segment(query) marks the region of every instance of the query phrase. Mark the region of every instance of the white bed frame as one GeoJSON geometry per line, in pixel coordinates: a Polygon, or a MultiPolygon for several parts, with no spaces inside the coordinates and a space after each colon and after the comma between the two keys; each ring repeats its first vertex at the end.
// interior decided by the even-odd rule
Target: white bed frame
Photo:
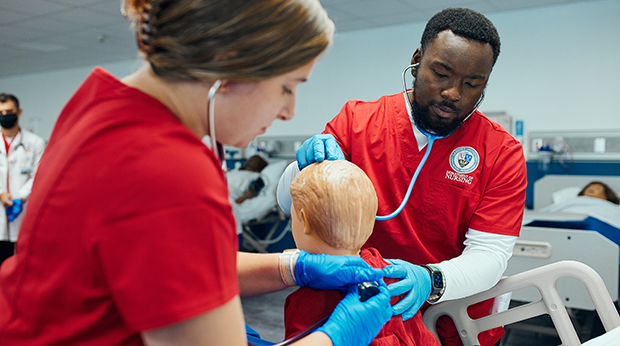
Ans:
{"type": "Polygon", "coordinates": [[[586,288],[607,333],[620,325],[620,317],[601,278],[593,269],[582,263],[574,261],[561,261],[504,278],[495,286],[489,290],[466,298],[440,303],[429,308],[422,317],[427,328],[437,336],[436,323],[439,317],[446,315],[453,319],[464,345],[480,345],[477,336],[480,332],[521,321],[545,314],[550,314],[563,346],[573,346],[582,345],[564,303],[564,299],[556,287],[556,283],[563,278],[569,277],[581,281],[586,288]],[[536,301],[485,317],[474,320],[470,318],[467,312],[467,307],[479,302],[528,287],[537,290],[541,297],[536,301]]]}
{"type": "MultiPolygon", "coordinates": [[[[595,270],[602,278],[614,302],[618,302],[619,262],[619,246],[595,231],[554,228],[532,227],[524,226],[522,230],[508,265],[505,275],[511,275],[552,263],[564,260],[575,260],[586,264],[595,270]]],[[[525,210],[524,220],[571,221],[583,221],[588,215],[557,212],[537,212],[536,210],[552,204],[552,193],[567,187],[582,187],[593,181],[602,181],[616,191],[620,191],[620,177],[608,176],[548,175],[534,182],[534,211],[525,210]]],[[[584,287],[574,280],[561,280],[557,285],[564,299],[564,303],[567,307],[593,311],[594,307],[586,292],[584,287]]],[[[512,299],[527,302],[536,300],[540,296],[534,291],[528,290],[513,293],[512,299]]]]}
{"type": "MultiPolygon", "coordinates": [[[[543,266],[565,260],[574,260],[586,264],[593,269],[602,277],[602,281],[614,302],[618,301],[619,269],[619,263],[620,251],[619,246],[597,232],[585,230],[561,229],[527,226],[522,228],[521,233],[509,262],[505,275],[512,275],[543,266]]],[[[586,289],[579,281],[570,279],[563,279],[558,282],[558,290],[566,307],[592,311],[595,308],[586,289]]],[[[540,298],[539,293],[531,288],[513,292],[512,300],[528,302],[534,301],[540,298]]]]}

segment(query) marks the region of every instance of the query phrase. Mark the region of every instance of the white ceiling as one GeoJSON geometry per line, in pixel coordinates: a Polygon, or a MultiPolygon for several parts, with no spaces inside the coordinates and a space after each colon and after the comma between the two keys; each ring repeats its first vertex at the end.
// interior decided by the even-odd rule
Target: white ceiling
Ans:
{"type": "MultiPolygon", "coordinates": [[[[133,33],[120,13],[120,0],[0,0],[0,77],[70,68],[81,66],[92,66],[105,63],[132,59],[137,56],[133,33]]],[[[468,7],[486,14],[496,12],[590,0],[322,0],[321,2],[335,22],[338,32],[416,22],[426,21],[435,13],[446,7],[468,7]]]]}

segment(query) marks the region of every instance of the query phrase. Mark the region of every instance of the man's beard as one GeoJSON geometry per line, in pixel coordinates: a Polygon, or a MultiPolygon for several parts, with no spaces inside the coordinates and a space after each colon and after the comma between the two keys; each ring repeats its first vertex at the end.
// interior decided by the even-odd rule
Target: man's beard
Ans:
{"type": "Polygon", "coordinates": [[[462,119],[456,116],[453,120],[437,119],[431,118],[429,111],[431,105],[441,106],[450,108],[460,113],[460,110],[452,103],[445,101],[438,103],[430,103],[429,105],[422,107],[417,101],[415,92],[416,90],[414,81],[411,105],[414,120],[417,127],[421,130],[428,133],[434,134],[441,137],[447,136],[457,129],[467,117],[462,119]]]}

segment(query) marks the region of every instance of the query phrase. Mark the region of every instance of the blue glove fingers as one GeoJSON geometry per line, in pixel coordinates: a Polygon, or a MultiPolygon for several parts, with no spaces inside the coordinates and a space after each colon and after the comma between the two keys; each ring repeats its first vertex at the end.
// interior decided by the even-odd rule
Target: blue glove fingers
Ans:
{"type": "Polygon", "coordinates": [[[373,268],[360,258],[352,256],[347,256],[346,262],[340,266],[339,280],[342,286],[351,283],[355,283],[375,281],[380,281],[384,277],[383,270],[379,269],[373,268]]]}
{"type": "Polygon", "coordinates": [[[305,141],[296,153],[296,157],[300,170],[313,163],[317,162],[321,162],[326,159],[331,160],[345,159],[344,154],[338,144],[334,136],[330,134],[318,134],[305,141]]]}
{"type": "Polygon", "coordinates": [[[326,156],[326,150],[324,141],[327,139],[319,136],[321,135],[316,135],[318,136],[314,136],[314,141],[310,144],[312,144],[312,159],[307,161],[309,161],[309,163],[320,162],[324,161],[326,156]]]}
{"type": "Polygon", "coordinates": [[[414,287],[413,282],[410,280],[401,280],[388,285],[388,289],[392,297],[404,294],[411,291],[414,287]]]}
{"type": "MultiPolygon", "coordinates": [[[[389,278],[402,279],[406,278],[408,272],[405,266],[399,265],[398,260],[385,260],[394,265],[387,266],[383,268],[384,277],[389,278]]],[[[401,280],[388,285],[388,288],[392,297],[400,295],[410,291],[413,287],[412,281],[407,280],[401,280]]]]}
{"type": "Polygon", "coordinates": [[[388,278],[393,278],[400,279],[405,278],[407,274],[407,269],[402,266],[396,265],[395,264],[388,266],[384,267],[382,271],[383,271],[384,276],[388,278]]]}
{"type": "Polygon", "coordinates": [[[357,346],[368,345],[374,339],[381,329],[384,323],[388,321],[391,317],[390,299],[389,294],[385,285],[379,286],[380,292],[363,303],[359,301],[356,285],[351,285],[347,289],[347,295],[338,305],[326,323],[317,330],[326,333],[330,338],[335,346],[341,346],[350,345],[357,346]]]}
{"type": "Polygon", "coordinates": [[[325,149],[327,157],[325,157],[329,160],[344,160],[345,158],[344,154],[338,144],[336,140],[332,135],[327,135],[330,136],[326,139],[325,144],[325,149]]]}
{"type": "Polygon", "coordinates": [[[8,217],[8,222],[13,222],[20,214],[23,210],[23,203],[21,199],[14,199],[12,200],[13,204],[12,205],[6,208],[5,212],[8,217]]]}
{"type": "Polygon", "coordinates": [[[311,255],[301,250],[295,265],[295,275],[298,286],[307,286],[319,289],[338,289],[347,286],[348,284],[369,281],[375,281],[380,280],[383,276],[382,270],[372,268],[359,257],[351,256],[311,255]]]}
{"type": "Polygon", "coordinates": [[[296,154],[296,158],[300,170],[304,168],[308,165],[309,165],[308,158],[312,156],[312,152],[308,153],[309,148],[311,147],[310,142],[311,142],[313,138],[310,138],[303,143],[297,151],[296,154]]]}
{"type": "MultiPolygon", "coordinates": [[[[408,316],[408,310],[418,305],[415,301],[416,295],[411,289],[399,302],[392,306],[392,312],[394,316],[398,315],[403,314],[403,320],[406,320],[405,315],[406,313],[408,316]]],[[[419,310],[419,306],[415,311],[419,310]]],[[[415,315],[415,312],[411,315],[411,316],[415,315]]],[[[423,304],[419,304],[420,306],[423,304]]]]}
{"type": "Polygon", "coordinates": [[[406,296],[393,306],[393,315],[401,314],[404,321],[414,316],[430,295],[431,287],[430,276],[427,270],[420,266],[412,264],[408,262],[396,259],[387,259],[385,260],[393,265],[384,268],[384,273],[386,277],[396,278],[400,278],[401,280],[388,286],[390,293],[394,296],[406,293],[406,296]]]}

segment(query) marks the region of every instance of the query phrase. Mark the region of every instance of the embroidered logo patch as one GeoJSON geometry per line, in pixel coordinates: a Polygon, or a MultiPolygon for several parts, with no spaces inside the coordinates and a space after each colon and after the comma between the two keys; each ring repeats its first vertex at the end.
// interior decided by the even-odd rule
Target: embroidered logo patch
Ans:
{"type": "Polygon", "coordinates": [[[450,156],[450,165],[453,170],[458,173],[467,174],[473,172],[478,166],[480,160],[479,155],[475,149],[467,146],[468,147],[459,147],[454,150],[453,151],[450,156]]]}

